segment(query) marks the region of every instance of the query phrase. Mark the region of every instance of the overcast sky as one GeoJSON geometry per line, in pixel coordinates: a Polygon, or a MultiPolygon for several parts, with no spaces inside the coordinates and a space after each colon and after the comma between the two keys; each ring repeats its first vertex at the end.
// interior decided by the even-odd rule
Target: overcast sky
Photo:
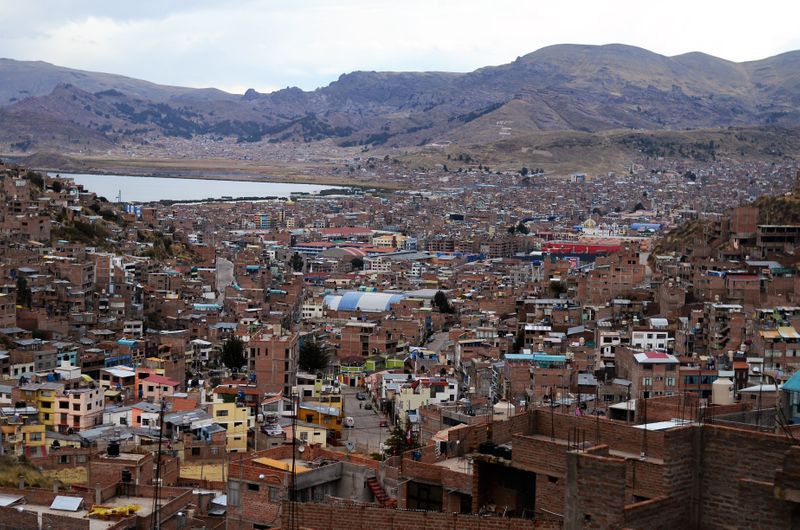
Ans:
{"type": "Polygon", "coordinates": [[[547,45],[566,43],[604,44],[617,43],[637,45],[668,56],[697,50],[735,61],[753,60],[800,48],[800,2],[793,0],[730,1],[560,0],[405,0],[383,1],[355,0],[218,0],[179,1],[147,0],[64,0],[60,1],[0,0],[0,56],[23,60],[42,60],[63,66],[122,74],[159,83],[198,87],[212,86],[239,93],[251,87],[264,92],[295,85],[308,90],[330,83],[341,74],[355,70],[426,70],[469,71],[482,66],[502,64],[547,45]]]}

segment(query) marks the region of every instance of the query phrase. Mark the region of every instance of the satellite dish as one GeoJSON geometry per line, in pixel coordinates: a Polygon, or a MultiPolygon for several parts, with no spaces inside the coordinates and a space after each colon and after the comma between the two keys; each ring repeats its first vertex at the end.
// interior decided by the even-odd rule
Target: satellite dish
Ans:
{"type": "Polygon", "coordinates": [[[346,441],[345,446],[349,453],[355,451],[356,447],[356,446],[355,442],[351,441],[346,441]]]}
{"type": "Polygon", "coordinates": [[[302,446],[298,447],[298,452],[302,453],[305,452],[306,449],[304,445],[300,445],[302,446]]]}

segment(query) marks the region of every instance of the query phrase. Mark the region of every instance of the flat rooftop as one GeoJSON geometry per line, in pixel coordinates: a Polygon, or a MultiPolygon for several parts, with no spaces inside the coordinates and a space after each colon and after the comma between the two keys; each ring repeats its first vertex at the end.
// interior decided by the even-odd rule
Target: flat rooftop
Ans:
{"type": "Polygon", "coordinates": [[[468,475],[473,475],[473,466],[467,457],[455,457],[453,458],[449,458],[445,460],[437,462],[434,465],[446,468],[452,471],[459,472],[468,475]]]}
{"type": "MultiPolygon", "coordinates": [[[[119,507],[134,504],[140,507],[136,514],[138,516],[146,516],[152,513],[152,498],[118,496],[104,502],[102,506],[119,507]]],[[[18,506],[22,509],[40,514],[47,513],[62,516],[72,517],[79,520],[83,520],[89,509],[83,509],[76,511],[54,510],[48,506],[33,504],[25,504],[18,506]]],[[[113,526],[119,522],[119,519],[104,520],[96,518],[89,518],[90,526],[90,530],[105,530],[113,526]]],[[[163,499],[162,504],[168,502],[169,499],[163,499]]],[[[84,508],[91,508],[91,505],[87,506],[84,502],[84,508]]]]}

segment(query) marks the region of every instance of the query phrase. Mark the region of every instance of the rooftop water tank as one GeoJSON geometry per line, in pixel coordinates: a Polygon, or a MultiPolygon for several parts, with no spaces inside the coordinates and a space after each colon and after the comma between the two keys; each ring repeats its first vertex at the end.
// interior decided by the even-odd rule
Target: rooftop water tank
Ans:
{"type": "Polygon", "coordinates": [[[734,386],[731,380],[722,376],[712,383],[712,404],[717,405],[729,405],[734,402],[733,391],[734,386]]]}

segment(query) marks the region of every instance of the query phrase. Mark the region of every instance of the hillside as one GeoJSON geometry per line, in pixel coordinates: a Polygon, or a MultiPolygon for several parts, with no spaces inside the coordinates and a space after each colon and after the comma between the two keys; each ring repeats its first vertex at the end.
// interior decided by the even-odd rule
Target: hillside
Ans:
{"type": "Polygon", "coordinates": [[[242,97],[211,89],[202,90],[163,86],[116,75],[85,72],[58,67],[46,63],[0,60],[0,150],[23,153],[62,148],[69,152],[99,152],[125,145],[147,145],[172,138],[218,142],[230,139],[241,144],[329,141],[341,147],[358,146],[406,147],[448,142],[463,145],[484,145],[551,132],[601,133],[622,130],[674,131],[735,126],[800,127],[800,52],[791,52],[759,61],[736,63],[697,52],[669,58],[640,48],[616,44],[603,46],[561,45],[544,48],[500,66],[488,66],[469,73],[423,72],[354,72],[345,74],[329,85],[310,92],[289,88],[265,95],[249,89],[242,97]]]}

